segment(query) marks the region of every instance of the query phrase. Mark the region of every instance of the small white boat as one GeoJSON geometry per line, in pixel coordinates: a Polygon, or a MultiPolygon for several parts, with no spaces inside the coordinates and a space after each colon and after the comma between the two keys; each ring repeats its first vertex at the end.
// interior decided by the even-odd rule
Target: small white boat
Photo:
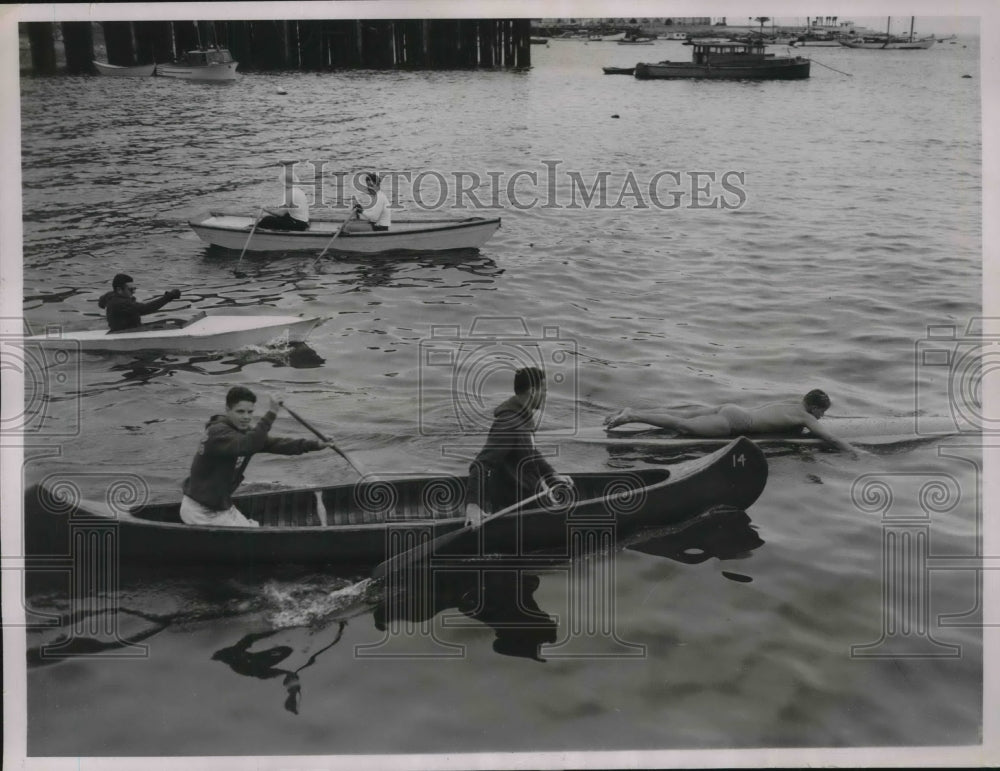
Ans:
{"type": "Polygon", "coordinates": [[[233,59],[228,49],[222,48],[189,50],[180,62],[157,65],[157,75],[181,79],[204,81],[230,81],[236,79],[238,62],[233,59]]]}
{"type": "Polygon", "coordinates": [[[189,320],[165,319],[144,324],[135,330],[111,332],[106,329],[71,331],[51,329],[44,333],[23,338],[24,344],[48,347],[75,348],[85,351],[129,352],[144,350],[197,351],[227,351],[253,345],[264,345],[274,342],[290,343],[304,342],[309,333],[323,320],[315,317],[289,316],[210,316],[202,313],[189,320]]]}
{"type": "Polygon", "coordinates": [[[209,244],[229,249],[255,251],[323,250],[329,248],[329,253],[364,254],[403,251],[442,251],[458,249],[479,249],[501,226],[501,219],[474,217],[460,219],[393,221],[390,231],[372,231],[363,223],[357,223],[358,231],[352,231],[351,222],[337,238],[333,239],[343,223],[339,221],[312,220],[307,231],[282,231],[257,228],[251,233],[254,217],[243,215],[209,212],[192,219],[189,224],[201,239],[209,244]]]}
{"type": "Polygon", "coordinates": [[[120,66],[94,60],[93,62],[99,74],[114,77],[148,77],[153,75],[157,64],[129,66],[120,66]]]}

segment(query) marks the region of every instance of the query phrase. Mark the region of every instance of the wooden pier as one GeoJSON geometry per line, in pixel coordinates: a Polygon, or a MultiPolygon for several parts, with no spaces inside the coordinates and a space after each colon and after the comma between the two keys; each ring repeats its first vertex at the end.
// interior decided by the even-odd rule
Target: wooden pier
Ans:
{"type": "Polygon", "coordinates": [[[424,19],[376,20],[151,21],[65,22],[32,22],[21,25],[30,46],[30,65],[22,61],[22,71],[39,75],[95,73],[92,61],[99,58],[100,37],[109,63],[122,66],[171,62],[188,50],[214,46],[227,47],[239,64],[239,71],[318,71],[342,69],[420,69],[499,68],[521,69],[530,67],[530,19],[424,19]]]}

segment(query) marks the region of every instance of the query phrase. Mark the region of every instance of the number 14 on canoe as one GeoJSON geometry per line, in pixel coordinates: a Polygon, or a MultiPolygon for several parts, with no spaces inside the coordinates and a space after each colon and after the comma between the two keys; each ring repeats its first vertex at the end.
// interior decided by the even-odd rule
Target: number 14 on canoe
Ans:
{"type": "Polygon", "coordinates": [[[255,217],[245,215],[210,212],[191,219],[189,224],[198,236],[208,244],[237,251],[320,251],[329,245],[333,253],[373,254],[402,251],[427,252],[463,249],[480,249],[501,226],[500,218],[469,217],[460,219],[394,220],[389,231],[373,231],[360,224],[357,230],[349,226],[330,244],[343,221],[312,220],[307,231],[283,231],[254,227],[255,217]]]}

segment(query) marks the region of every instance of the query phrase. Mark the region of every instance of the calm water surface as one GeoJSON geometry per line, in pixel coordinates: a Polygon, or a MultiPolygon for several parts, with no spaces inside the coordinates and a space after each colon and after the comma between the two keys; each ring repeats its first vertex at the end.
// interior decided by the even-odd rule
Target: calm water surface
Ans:
{"type": "MultiPolygon", "coordinates": [[[[689,57],[689,49],[667,41],[639,49],[565,41],[534,48],[531,71],[242,75],[234,85],[212,86],[166,80],[22,79],[25,321],[34,329],[100,324],[96,301],[118,270],[134,275],[141,298],[178,286],[180,311],[305,313],[326,317],[305,348],[245,350],[202,355],[82,355],[49,370],[44,438],[26,454],[25,482],[68,473],[94,498],[123,470],[143,475],[154,497],[175,497],[205,422],[236,383],[281,396],[370,468],[386,474],[462,473],[466,462],[443,450],[461,439],[462,421],[497,404],[509,386],[494,377],[480,382],[426,364],[422,353],[443,324],[466,336],[489,326],[544,359],[552,381],[542,427],[593,426],[619,406],[676,407],[734,401],[756,404],[822,387],[833,397],[832,415],[950,415],[947,378],[914,364],[928,325],[956,325],[959,337],[981,310],[979,50],[974,40],[911,53],[816,49],[814,58],[851,76],[815,65],[808,81],[783,83],[647,82],[601,74],[601,66],[689,57]],[[503,227],[480,252],[338,260],[275,253],[247,254],[244,280],[232,277],[239,253],[206,248],[185,224],[204,209],[253,211],[277,196],[274,165],[279,159],[325,160],[327,172],[461,170],[508,179],[519,169],[539,173],[537,186],[522,175],[512,189],[519,201],[559,202],[518,209],[506,192],[483,213],[503,216],[503,227]],[[620,206],[571,208],[573,170],[589,185],[604,171],[615,204],[630,174],[643,185],[659,172],[742,173],[745,203],[738,209],[704,208],[642,208],[626,194],[620,206]],[[570,356],[554,358],[553,338],[570,356]]],[[[36,755],[229,755],[970,744],[980,741],[982,682],[978,554],[980,450],[956,441],[897,446],[857,462],[823,451],[771,451],[769,486],[748,514],[601,557],[615,566],[615,635],[571,640],[570,565],[540,570],[528,586],[490,585],[499,608],[535,607],[547,621],[510,641],[505,618],[468,616],[469,586],[443,587],[429,637],[391,636],[378,657],[359,654],[382,642],[378,593],[351,576],[289,569],[249,575],[173,571],[123,576],[116,621],[149,657],[38,662],[31,655],[66,629],[28,630],[28,750],[36,755]],[[882,515],[918,521],[929,533],[928,627],[914,628],[883,595],[884,546],[893,531],[882,515]]],[[[250,467],[247,481],[259,487],[353,481],[353,472],[337,456],[317,453],[294,460],[261,456],[250,467]]],[[[555,465],[578,471],[661,465],[677,458],[565,442],[555,465]]],[[[31,612],[74,613],[57,585],[31,590],[31,612]]],[[[432,217],[403,182],[396,216],[432,217]]],[[[304,430],[282,415],[274,433],[302,437],[304,430]]]]}

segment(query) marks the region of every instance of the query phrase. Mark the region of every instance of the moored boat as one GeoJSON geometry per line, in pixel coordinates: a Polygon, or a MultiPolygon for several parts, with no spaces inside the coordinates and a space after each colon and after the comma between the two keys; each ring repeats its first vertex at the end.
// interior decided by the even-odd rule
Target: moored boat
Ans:
{"type": "Polygon", "coordinates": [[[121,66],[92,60],[99,74],[114,77],[148,77],[153,75],[157,64],[126,66],[121,66]]]}
{"type": "Polygon", "coordinates": [[[604,74],[613,74],[634,75],[634,67],[629,68],[623,67],[619,67],[607,66],[603,68],[604,74]]]}
{"type": "Polygon", "coordinates": [[[870,38],[865,38],[850,40],[845,39],[840,41],[840,44],[846,47],[856,49],[883,50],[925,50],[931,48],[936,41],[934,37],[912,40],[904,38],[870,38]]]}
{"type": "Polygon", "coordinates": [[[261,523],[259,529],[184,525],[179,518],[179,501],[118,503],[117,495],[130,495],[143,486],[138,475],[126,474],[109,488],[104,501],[83,500],[71,474],[53,474],[25,491],[25,540],[28,557],[71,554],[79,527],[92,535],[98,528],[107,533],[106,542],[123,562],[204,564],[323,563],[376,564],[392,553],[419,539],[453,533],[447,556],[464,555],[482,543],[485,555],[569,550],[574,525],[610,525],[618,538],[686,520],[720,504],[745,509],[757,500],[767,481],[767,462],[759,448],[744,437],[711,454],[665,468],[572,475],[577,493],[557,506],[532,506],[489,520],[479,528],[464,527],[465,478],[448,476],[365,480],[358,483],[236,495],[233,502],[246,516],[261,523]]]}
{"type": "Polygon", "coordinates": [[[236,79],[238,62],[233,59],[227,48],[212,48],[187,51],[180,61],[167,64],[158,64],[156,73],[161,76],[188,80],[209,81],[228,81],[236,79]]]}
{"type": "Polygon", "coordinates": [[[278,340],[290,343],[303,342],[309,334],[322,320],[314,317],[290,316],[210,316],[203,313],[191,319],[165,319],[144,324],[133,330],[111,332],[106,329],[72,331],[52,330],[46,333],[23,337],[24,344],[34,346],[70,348],[86,351],[126,352],[145,350],[195,351],[228,351],[252,345],[264,345],[278,340]]]}
{"type": "Polygon", "coordinates": [[[500,218],[471,217],[463,219],[420,220],[394,220],[389,231],[373,231],[358,222],[359,231],[347,227],[334,239],[343,222],[312,219],[307,231],[278,231],[258,228],[251,233],[254,218],[243,215],[209,212],[192,219],[189,224],[202,240],[209,244],[229,249],[255,251],[322,250],[329,248],[329,253],[364,254],[403,251],[442,251],[460,249],[479,249],[501,226],[500,218]]]}
{"type": "Polygon", "coordinates": [[[691,62],[681,62],[637,63],[634,74],[637,79],[668,79],[687,78],[720,79],[774,80],[804,79],[809,77],[810,60],[802,57],[779,57],[765,52],[765,46],[760,43],[713,42],[693,42],[693,57],[691,62]]]}

